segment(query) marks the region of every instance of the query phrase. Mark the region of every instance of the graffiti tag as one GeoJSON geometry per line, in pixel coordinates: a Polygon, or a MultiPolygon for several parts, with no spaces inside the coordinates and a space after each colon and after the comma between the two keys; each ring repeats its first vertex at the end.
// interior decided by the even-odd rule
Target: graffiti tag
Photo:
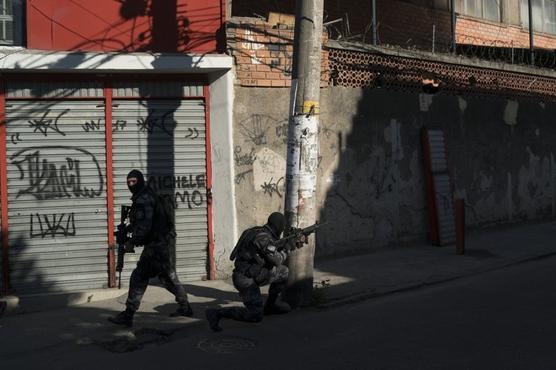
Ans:
{"type": "MultiPolygon", "coordinates": [[[[140,132],[147,132],[148,134],[152,134],[156,127],[171,137],[173,136],[173,130],[167,127],[168,119],[169,115],[171,117],[173,113],[171,110],[163,114],[159,117],[155,117],[156,110],[152,109],[149,113],[146,118],[141,118],[137,119],[137,125],[140,132]]],[[[176,123],[172,121],[174,124],[176,123]]]]}
{"type": "Polygon", "coordinates": [[[40,119],[32,120],[28,121],[30,127],[34,129],[33,132],[40,132],[46,137],[48,136],[48,132],[51,131],[55,132],[63,136],[67,136],[58,126],[58,122],[60,118],[64,115],[69,112],[69,109],[66,109],[53,119],[47,119],[46,117],[50,114],[51,110],[47,110],[40,119]]]}
{"type": "Polygon", "coordinates": [[[37,238],[39,237],[44,239],[47,235],[53,238],[57,236],[62,236],[67,237],[76,235],[75,222],[75,218],[74,213],[68,214],[63,213],[61,214],[42,214],[36,213],[30,215],[30,238],[37,238]]]}
{"type": "Polygon", "coordinates": [[[101,126],[100,121],[102,120],[98,119],[96,122],[93,120],[86,122],[82,126],[83,130],[86,132],[92,131],[96,131],[100,130],[101,126]]]}
{"type": "Polygon", "coordinates": [[[236,165],[241,166],[252,165],[255,161],[257,158],[255,153],[255,149],[253,147],[249,153],[242,154],[242,149],[240,146],[236,146],[234,150],[234,157],[236,165]]]}
{"type": "Polygon", "coordinates": [[[262,190],[263,188],[264,194],[270,195],[268,196],[272,197],[275,193],[278,197],[282,198],[282,191],[284,184],[284,179],[283,177],[274,182],[273,178],[272,178],[267,182],[266,180],[261,186],[262,190]]]}
{"type": "Polygon", "coordinates": [[[199,136],[199,131],[196,129],[198,128],[188,128],[188,134],[186,134],[185,138],[188,138],[192,140],[198,138],[199,136]]]}
{"type": "Polygon", "coordinates": [[[38,200],[45,200],[63,198],[78,197],[92,198],[100,196],[103,192],[104,182],[101,167],[95,156],[86,150],[77,147],[57,146],[46,146],[42,147],[32,147],[18,151],[10,157],[11,164],[18,168],[20,175],[19,180],[27,181],[27,188],[18,191],[17,198],[27,194],[38,200]],[[90,173],[85,180],[80,170],[85,167],[92,175],[92,179],[90,173]]]}
{"type": "Polygon", "coordinates": [[[243,180],[245,180],[247,174],[251,173],[254,171],[251,169],[246,171],[245,171],[236,175],[235,178],[235,182],[238,186],[243,180]]]}

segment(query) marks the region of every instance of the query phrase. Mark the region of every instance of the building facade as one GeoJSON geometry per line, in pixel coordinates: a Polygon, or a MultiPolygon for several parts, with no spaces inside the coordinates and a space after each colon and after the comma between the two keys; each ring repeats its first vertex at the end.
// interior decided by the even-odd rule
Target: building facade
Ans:
{"type": "MultiPolygon", "coordinates": [[[[368,252],[390,246],[432,240],[431,213],[436,217],[436,223],[454,236],[453,198],[465,199],[467,228],[472,230],[501,225],[552,220],[556,217],[556,171],[553,148],[556,138],[552,116],[555,92],[555,56],[552,51],[555,35],[550,26],[550,8],[555,1],[533,1],[535,64],[531,65],[528,24],[527,1],[456,0],[453,15],[447,1],[416,0],[336,1],[325,1],[325,18],[320,126],[320,151],[317,190],[320,220],[329,222],[325,230],[319,231],[316,243],[316,257],[368,252]],[[445,182],[434,203],[430,202],[422,130],[433,130],[442,134],[445,150],[442,159],[445,182]],[[372,2],[376,5],[376,39],[373,35],[372,2]]],[[[232,19],[227,25],[228,53],[234,57],[236,72],[234,115],[234,155],[238,224],[242,227],[262,222],[268,209],[283,209],[283,200],[289,92],[291,81],[293,45],[293,24],[290,17],[274,13],[294,14],[294,1],[237,1],[232,3],[232,19]]]]}
{"type": "MultiPolygon", "coordinates": [[[[2,294],[27,294],[111,287],[115,285],[114,256],[114,230],[120,219],[120,206],[131,204],[124,177],[134,167],[144,172],[150,186],[174,201],[177,223],[175,262],[178,273],[184,281],[216,277],[215,258],[221,244],[233,244],[235,230],[233,220],[219,214],[218,209],[233,209],[230,182],[215,180],[216,173],[224,179],[231,177],[231,167],[226,162],[230,151],[232,59],[222,54],[221,35],[226,14],[223,1],[99,1],[92,8],[87,1],[30,1],[4,1],[2,64],[0,107],[3,123],[0,127],[0,178],[2,241],[2,294]],[[223,222],[213,224],[214,216],[223,222]]],[[[139,256],[126,255],[125,282],[139,256]]]]}
{"type": "MultiPolygon", "coordinates": [[[[178,233],[175,249],[176,267],[182,281],[228,277],[232,269],[228,256],[241,229],[264,222],[269,213],[284,209],[288,116],[292,69],[295,1],[147,0],[97,1],[94,9],[84,0],[22,0],[2,3],[0,74],[0,217],[2,236],[2,294],[32,294],[115,287],[114,232],[120,216],[120,206],[130,202],[124,176],[134,167],[145,172],[150,186],[174,201],[178,233]]],[[[551,0],[534,0],[533,26],[537,57],[531,66],[526,0],[455,0],[455,14],[451,12],[449,0],[326,0],[321,85],[322,89],[318,183],[319,221],[330,221],[316,236],[316,257],[368,252],[394,245],[431,240],[431,211],[441,225],[452,211],[452,198],[465,198],[468,229],[526,222],[539,222],[556,218],[556,130],[551,118],[556,110],[556,60],[552,52],[556,39],[551,0]],[[422,135],[423,130],[440,131],[445,149],[446,189],[431,206],[422,135]]],[[[138,256],[126,255],[125,284],[138,256]]]]}

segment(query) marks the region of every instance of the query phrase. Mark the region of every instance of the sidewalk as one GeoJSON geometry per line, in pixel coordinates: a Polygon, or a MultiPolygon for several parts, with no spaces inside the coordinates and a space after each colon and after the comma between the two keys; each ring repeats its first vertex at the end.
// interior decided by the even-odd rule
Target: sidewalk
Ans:
{"type": "Polygon", "coordinates": [[[422,287],[497,269],[532,260],[556,255],[556,244],[554,240],[556,233],[556,223],[545,223],[498,230],[491,230],[466,236],[465,255],[455,254],[455,246],[435,247],[423,244],[395,249],[368,255],[317,262],[318,270],[315,274],[315,285],[321,287],[324,298],[318,307],[330,307],[395,292],[422,287]]]}
{"type": "MultiPolygon", "coordinates": [[[[52,351],[66,344],[96,344],[109,347],[115,351],[128,351],[143,343],[158,342],[178,331],[198,327],[207,330],[204,318],[204,309],[218,305],[233,305],[240,304],[237,293],[229,281],[206,281],[185,285],[195,313],[194,318],[169,318],[169,314],[176,309],[172,295],[159,286],[149,286],[143,300],[132,330],[121,329],[107,322],[106,318],[123,310],[127,291],[123,289],[89,292],[71,297],[40,297],[22,300],[22,306],[14,310],[13,303],[0,320],[0,356],[20,356],[29,350],[52,351]],[[66,307],[54,308],[64,302],[66,307]]],[[[489,231],[468,236],[465,255],[455,255],[455,246],[437,247],[422,245],[392,249],[370,254],[331,260],[316,261],[315,280],[315,303],[317,307],[325,308],[400,291],[422,287],[509,266],[527,261],[556,255],[556,246],[552,240],[556,232],[556,222],[537,225],[521,226],[517,228],[489,231]]]]}

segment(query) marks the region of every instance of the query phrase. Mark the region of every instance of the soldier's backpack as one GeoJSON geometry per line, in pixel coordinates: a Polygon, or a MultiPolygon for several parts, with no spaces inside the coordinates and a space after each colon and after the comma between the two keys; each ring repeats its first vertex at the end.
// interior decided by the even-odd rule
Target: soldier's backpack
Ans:
{"type": "MultiPolygon", "coordinates": [[[[255,226],[244,231],[241,235],[239,239],[231,253],[230,258],[231,262],[235,260],[239,253],[244,253],[246,252],[250,254],[256,254],[256,251],[249,251],[249,247],[256,236],[263,228],[262,226],[255,226]]],[[[250,258],[255,258],[258,257],[254,255],[250,258]]]]}
{"type": "Polygon", "coordinates": [[[175,220],[175,203],[172,196],[169,194],[163,194],[155,193],[158,204],[166,221],[167,226],[171,237],[174,238],[176,237],[175,220]]]}

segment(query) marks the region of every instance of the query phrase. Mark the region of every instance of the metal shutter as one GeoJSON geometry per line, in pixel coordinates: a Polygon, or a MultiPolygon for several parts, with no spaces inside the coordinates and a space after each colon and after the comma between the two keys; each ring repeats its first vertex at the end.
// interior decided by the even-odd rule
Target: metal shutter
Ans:
{"type": "Polygon", "coordinates": [[[448,165],[446,153],[446,146],[443,131],[439,130],[425,130],[425,146],[429,157],[428,159],[429,163],[424,163],[428,173],[427,176],[432,180],[430,185],[432,193],[430,196],[432,201],[429,205],[432,213],[436,219],[436,227],[431,237],[438,245],[446,245],[455,242],[456,238],[455,218],[454,211],[451,181],[448,169],[448,165]]]}
{"type": "MultiPolygon", "coordinates": [[[[132,169],[142,170],[150,186],[160,193],[170,195],[176,202],[175,216],[177,233],[176,250],[176,270],[182,282],[198,280],[207,277],[207,260],[208,230],[206,188],[205,108],[203,100],[163,100],[150,99],[142,101],[128,100],[114,100],[113,109],[113,163],[115,220],[119,223],[120,213],[120,204],[131,205],[130,194],[126,184],[126,175],[132,169]]],[[[126,253],[126,266],[122,274],[124,286],[128,284],[130,274],[140,256],[126,253]]],[[[137,252],[142,252],[140,247],[137,252]]]]}
{"type": "MultiPolygon", "coordinates": [[[[4,291],[4,270],[3,266],[4,262],[3,257],[4,254],[2,242],[3,238],[2,237],[2,205],[0,201],[0,295],[2,295],[4,291]]],[[[0,190],[0,194],[1,196],[1,192],[0,190]]]]}
{"type": "Polygon", "coordinates": [[[24,293],[66,291],[105,287],[107,282],[107,202],[106,198],[104,108],[103,101],[95,100],[85,101],[68,100],[64,101],[7,101],[7,127],[9,239],[10,245],[9,255],[11,291],[15,293],[24,293]]]}

